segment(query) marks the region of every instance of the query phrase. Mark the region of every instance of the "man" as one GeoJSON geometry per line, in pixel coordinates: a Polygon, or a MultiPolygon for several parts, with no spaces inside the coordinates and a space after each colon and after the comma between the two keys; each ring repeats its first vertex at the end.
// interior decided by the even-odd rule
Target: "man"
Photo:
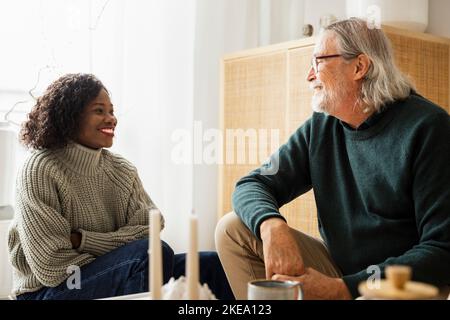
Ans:
{"type": "Polygon", "coordinates": [[[216,243],[220,258],[236,298],[245,300],[248,281],[257,278],[290,279],[302,282],[305,299],[350,299],[359,296],[357,287],[378,269],[384,277],[384,266],[397,264],[412,266],[413,280],[425,282],[444,287],[450,284],[450,136],[450,116],[442,109],[415,93],[409,81],[394,65],[390,44],[381,30],[368,28],[364,20],[353,18],[330,25],[321,36],[315,48],[311,68],[307,77],[314,92],[312,106],[315,112],[279,150],[279,170],[273,175],[264,175],[267,164],[238,181],[233,197],[234,213],[230,213],[221,219],[216,230],[216,243]],[[279,208],[312,188],[314,189],[322,242],[290,228],[279,212],[279,208]]]}

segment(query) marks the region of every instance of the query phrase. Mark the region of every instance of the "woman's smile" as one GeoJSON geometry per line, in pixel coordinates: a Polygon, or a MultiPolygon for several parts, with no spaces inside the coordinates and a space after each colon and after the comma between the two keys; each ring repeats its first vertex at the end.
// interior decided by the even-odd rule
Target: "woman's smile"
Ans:
{"type": "Polygon", "coordinates": [[[101,128],[98,130],[107,136],[112,137],[114,137],[114,133],[115,127],[102,127],[104,128],[101,128]]]}

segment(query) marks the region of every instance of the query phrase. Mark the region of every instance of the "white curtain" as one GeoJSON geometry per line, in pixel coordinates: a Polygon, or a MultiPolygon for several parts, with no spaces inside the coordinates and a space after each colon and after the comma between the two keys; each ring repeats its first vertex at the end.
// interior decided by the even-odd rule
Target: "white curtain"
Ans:
{"type": "Polygon", "coordinates": [[[133,0],[129,1],[110,1],[93,36],[93,73],[99,76],[112,93],[112,100],[116,107],[118,119],[117,135],[112,150],[121,154],[136,165],[144,186],[152,199],[162,212],[166,220],[166,227],[161,236],[177,251],[185,251],[188,237],[187,218],[193,207],[193,176],[192,164],[176,164],[171,160],[172,134],[175,130],[183,129],[190,133],[193,122],[193,69],[195,34],[195,12],[196,4],[194,0],[168,0],[160,1],[133,0]]]}
{"type": "Polygon", "coordinates": [[[259,3],[259,45],[265,45],[287,41],[302,38],[302,32],[305,2],[304,0],[261,0],[259,3]]]}

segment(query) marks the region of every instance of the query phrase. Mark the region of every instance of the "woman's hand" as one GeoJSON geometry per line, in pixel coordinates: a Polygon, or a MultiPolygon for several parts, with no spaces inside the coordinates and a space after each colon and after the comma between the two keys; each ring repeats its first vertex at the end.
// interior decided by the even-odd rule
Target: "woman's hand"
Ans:
{"type": "Polygon", "coordinates": [[[81,243],[81,233],[77,232],[72,232],[71,235],[70,239],[72,244],[72,248],[75,249],[79,248],[79,247],[81,243]]]}

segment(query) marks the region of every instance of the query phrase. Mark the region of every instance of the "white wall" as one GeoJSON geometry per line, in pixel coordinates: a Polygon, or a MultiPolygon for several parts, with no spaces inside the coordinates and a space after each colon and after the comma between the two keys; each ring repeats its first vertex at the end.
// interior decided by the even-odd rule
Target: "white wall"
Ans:
{"type": "MultiPolygon", "coordinates": [[[[346,2],[345,0],[337,0],[333,1],[329,0],[306,0],[305,7],[305,15],[304,22],[313,25],[315,30],[317,31],[319,27],[320,16],[331,14],[335,15],[339,19],[346,18],[346,12],[345,8],[346,2]]],[[[450,0],[429,0],[429,24],[426,33],[427,33],[450,38],[450,0]]]]}
{"type": "Polygon", "coordinates": [[[313,25],[314,29],[314,34],[316,35],[320,28],[319,22],[322,16],[333,14],[337,19],[344,19],[346,16],[345,3],[347,2],[344,0],[333,0],[335,1],[327,0],[305,0],[305,6],[304,23],[313,25]]]}
{"type": "Polygon", "coordinates": [[[446,0],[429,0],[429,24],[427,32],[433,34],[450,38],[450,1],[446,0]]]}

